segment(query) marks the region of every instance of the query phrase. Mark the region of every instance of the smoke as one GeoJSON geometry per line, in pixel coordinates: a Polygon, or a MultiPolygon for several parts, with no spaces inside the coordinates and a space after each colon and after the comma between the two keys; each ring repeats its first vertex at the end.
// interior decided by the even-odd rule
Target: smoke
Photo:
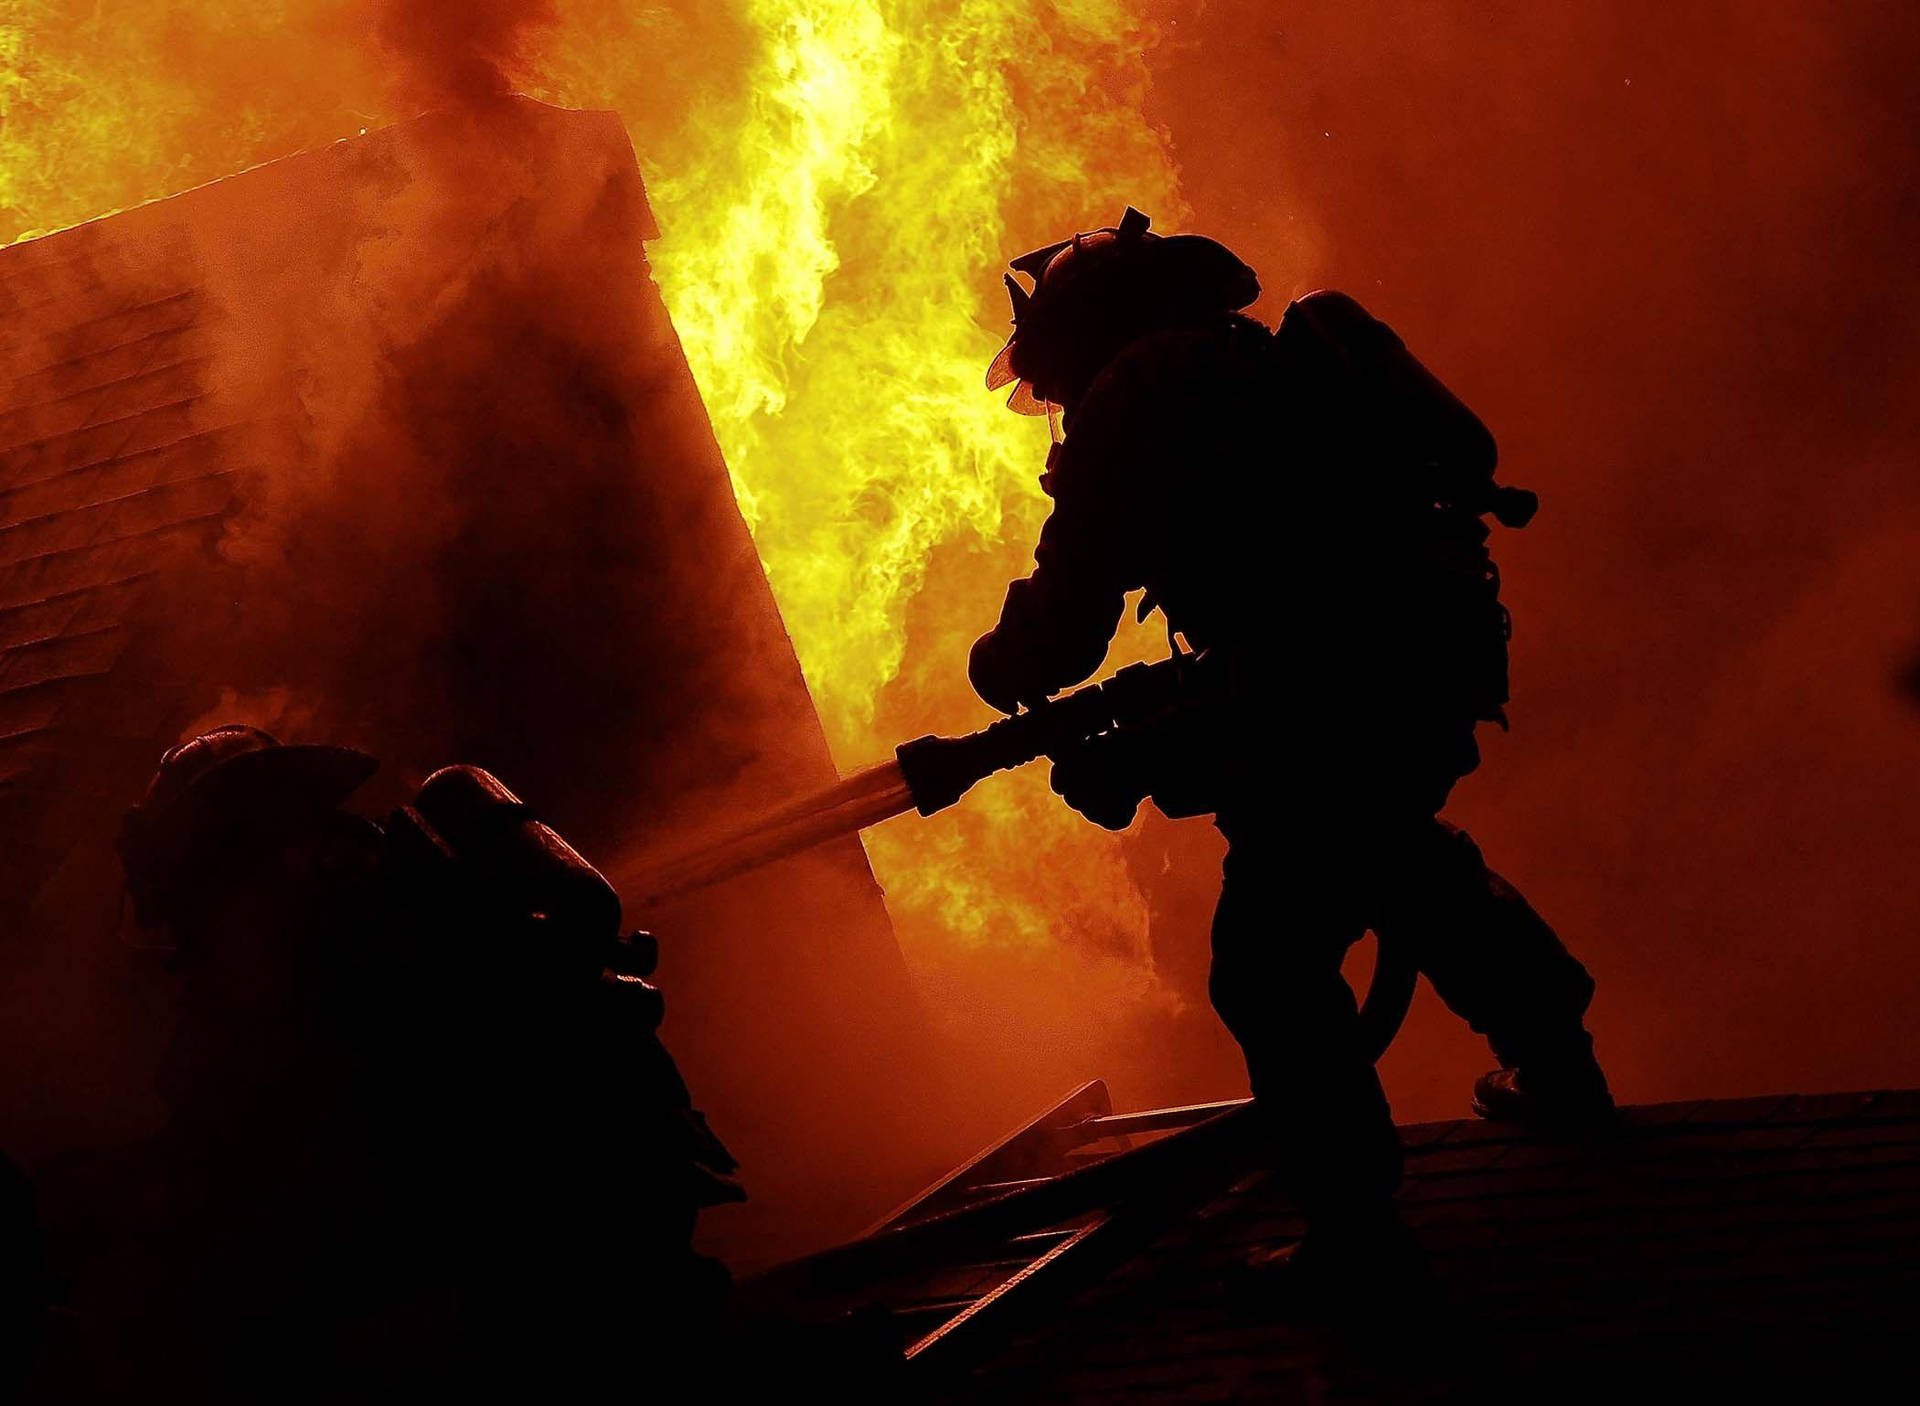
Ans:
{"type": "MultiPolygon", "coordinates": [[[[284,0],[265,6],[246,0],[196,0],[190,5],[156,5],[147,0],[24,0],[0,14],[0,241],[89,219],[433,108],[525,88],[536,79],[540,49],[556,23],[552,0],[284,0]]],[[[624,46],[630,36],[621,28],[607,38],[624,46]]]]}
{"type": "Polygon", "coordinates": [[[503,94],[516,88],[525,75],[530,48],[556,19],[551,0],[369,0],[371,29],[394,64],[398,102],[404,107],[503,94]]]}
{"type": "MultiPolygon", "coordinates": [[[[1289,6],[1283,24],[1269,8],[1233,0],[1183,12],[1180,49],[1156,70],[1156,115],[1172,129],[1196,228],[1223,237],[1262,272],[1268,315],[1313,286],[1341,286],[1366,302],[1485,417],[1502,443],[1503,477],[1541,492],[1539,520],[1495,539],[1515,617],[1513,735],[1486,738],[1487,765],[1457,790],[1453,810],[1597,972],[1596,1031],[1623,1095],[1641,1100],[1915,1083],[1920,1069],[1903,1031],[1920,991],[1910,937],[1920,920],[1909,855],[1920,836],[1920,731],[1894,685],[1912,656],[1920,557],[1916,556],[1920,278],[1911,256],[1920,227],[1910,174],[1920,153],[1920,102],[1908,77],[1920,48],[1920,17],[1909,7],[1706,4],[1289,6]]],[[[1425,997],[1387,1072],[1401,1116],[1454,1116],[1485,1051],[1425,997]]],[[[1162,970],[1198,973],[1206,909],[1155,889],[1162,970]]],[[[1213,837],[1161,825],[1139,839],[1142,869],[1201,870],[1213,837]]]]}
{"type": "MultiPolygon", "coordinates": [[[[1497,541],[1516,614],[1514,735],[1487,739],[1488,765],[1460,789],[1455,810],[1597,970],[1601,1045],[1629,1097],[1667,1097],[1920,1080],[1893,1032],[1920,995],[1920,967],[1905,952],[1920,906],[1901,876],[1915,837],[1919,733],[1891,684],[1913,653],[1916,297],[1913,7],[1625,3],[1288,6],[1167,0],[1152,5],[1164,42],[1102,87],[1059,102],[1070,66],[1039,96],[1025,77],[999,247],[951,197],[950,162],[894,111],[873,122],[903,153],[811,229],[856,254],[817,281],[822,296],[897,285],[898,226],[859,221],[905,181],[928,196],[909,231],[965,241],[963,271],[884,310],[993,291],[995,260],[1137,199],[1171,229],[1177,216],[1157,134],[1171,132],[1193,227],[1224,238],[1262,271],[1269,314],[1314,285],[1344,286],[1384,316],[1496,429],[1509,479],[1543,493],[1541,520],[1497,541]],[[1092,147],[1124,151],[1093,172],[1061,173],[1092,147]]],[[[650,166],[680,182],[660,254],[699,274],[736,212],[703,192],[751,189],[737,123],[762,45],[739,4],[629,7],[533,4],[318,0],[269,10],[104,1],[39,25],[10,77],[0,145],[0,204],[17,228],[68,223],[428,107],[524,83],[570,103],[618,105],[650,166]]],[[[352,239],[355,300],[297,287],[229,327],[228,364],[287,364],[303,338],[329,349],[302,389],[318,475],[279,492],[353,497],[356,512],[285,535],[266,521],[235,524],[232,564],[287,556],[308,582],[260,632],[298,641],[352,632],[356,678],[380,680],[362,717],[316,714],[327,680],[279,693],[218,677],[240,706],[362,741],[381,731],[382,698],[495,696],[503,714],[581,700],[539,697],[539,680],[472,673],[461,632],[484,629],[516,572],[570,546],[545,540],[512,480],[483,502],[451,491],[448,466],[536,453],[553,419],[602,413],[607,348],[569,344],[602,290],[495,270],[473,299],[454,221],[401,201],[369,239],[358,222],[283,231],[288,240],[352,239]],[[493,581],[452,598],[442,565],[471,531],[470,511],[526,521],[521,550],[484,563],[493,581]],[[532,360],[525,400],[477,407],[464,397],[504,344],[532,360]],[[435,385],[440,429],[396,426],[392,407],[435,385]],[[396,580],[367,560],[374,537],[424,565],[396,580]],[[401,247],[441,250],[430,277],[382,258],[401,247]]],[[[1236,1054],[1204,1007],[1205,934],[1219,840],[1204,824],[1146,821],[1126,844],[1152,922],[1152,951],[1095,952],[1098,979],[1011,944],[924,950],[982,1060],[974,1085],[1003,1108],[1099,1073],[1125,1102],[1222,1095],[1240,1080],[1236,1054]],[[1141,1005],[1156,973],[1154,1026],[1110,1018],[1141,1005]]],[[[947,638],[959,612],[989,617],[1015,549],[959,535],[934,551],[906,616],[910,654],[880,703],[875,735],[975,724],[947,638]]],[[[1388,1066],[1402,1115],[1449,1115],[1484,1054],[1427,1004],[1388,1066]]],[[[1111,876],[1034,853],[1034,921],[1117,906],[1111,876]]],[[[822,382],[872,341],[866,324],[836,313],[780,357],[822,382]]],[[[600,772],[602,757],[539,737],[502,767],[524,789],[600,772]]],[[[902,819],[879,837],[895,854],[951,858],[962,832],[902,819]]],[[[835,415],[792,420],[811,455],[861,423],[866,400],[821,398],[835,415]]],[[[704,688],[715,678],[691,643],[653,664],[704,688]]],[[[793,222],[770,219],[765,258],[787,257],[793,222]]],[[[1138,898],[1125,889],[1111,931],[1134,932],[1138,898]]],[[[741,765],[732,752],[683,756],[684,767],[741,765]]],[[[884,345],[903,367],[927,351],[904,338],[884,345]]],[[[259,295],[260,279],[229,268],[221,285],[259,295]]],[[[798,481],[780,516],[798,520],[810,485],[798,481]]]]}

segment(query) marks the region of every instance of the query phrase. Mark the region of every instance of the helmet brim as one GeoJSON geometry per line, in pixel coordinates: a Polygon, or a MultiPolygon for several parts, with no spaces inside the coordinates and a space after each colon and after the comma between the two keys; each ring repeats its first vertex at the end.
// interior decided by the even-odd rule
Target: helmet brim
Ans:
{"type": "Polygon", "coordinates": [[[1016,329],[988,367],[985,384],[990,391],[1013,385],[1007,407],[1020,415],[1043,416],[1050,410],[1015,363],[1024,360],[1028,369],[1060,359],[1062,338],[1071,343],[1077,336],[1076,325],[1091,322],[1096,328],[1122,295],[1139,303],[1142,328],[1173,322],[1200,312],[1229,314],[1255,302],[1261,291],[1256,273],[1223,245],[1203,235],[1124,235],[1117,229],[1106,229],[1023,256],[1013,267],[1037,280],[1030,296],[1007,276],[1014,297],[1016,329]]]}

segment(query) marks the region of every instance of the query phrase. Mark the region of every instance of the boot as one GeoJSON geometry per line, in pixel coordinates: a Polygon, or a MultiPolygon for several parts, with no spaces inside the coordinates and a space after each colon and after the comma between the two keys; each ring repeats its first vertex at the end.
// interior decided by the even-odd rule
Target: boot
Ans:
{"type": "Polygon", "coordinates": [[[1617,1112],[1603,1072],[1592,1052],[1591,1038],[1582,1032],[1579,1039],[1558,1052],[1538,1051],[1483,1076],[1475,1083],[1471,1111],[1481,1119],[1512,1123],[1548,1132],[1573,1132],[1603,1130],[1616,1124],[1617,1112]]]}

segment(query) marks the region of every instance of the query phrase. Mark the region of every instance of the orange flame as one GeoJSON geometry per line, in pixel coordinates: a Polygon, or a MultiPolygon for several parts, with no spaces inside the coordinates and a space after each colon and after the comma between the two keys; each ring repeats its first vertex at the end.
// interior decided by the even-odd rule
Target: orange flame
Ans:
{"type": "MultiPolygon", "coordinates": [[[[1138,0],[741,0],[731,5],[561,0],[525,7],[529,29],[509,43],[494,4],[491,28],[515,84],[551,102],[618,109],[632,127],[664,233],[652,257],[841,768],[865,766],[917,732],[970,729],[986,719],[963,681],[966,646],[993,619],[1006,580],[1023,572],[1046,504],[1037,487],[1045,430],[1008,413],[982,387],[982,370],[1005,331],[997,272],[1006,257],[1075,228],[1111,222],[1129,200],[1174,224],[1182,213],[1165,137],[1141,114],[1154,29],[1138,0]]],[[[367,35],[418,32],[362,0],[208,0],[183,8],[132,0],[19,0],[0,25],[0,235],[69,223],[403,115],[421,70],[395,81],[367,35]]],[[[1139,968],[1147,916],[1113,841],[1062,809],[1033,772],[995,780],[947,818],[901,821],[870,836],[870,852],[911,955],[981,944],[1047,944],[1073,933],[1139,968]]],[[[1131,658],[1150,651],[1144,634],[1120,647],[1131,658]]]]}

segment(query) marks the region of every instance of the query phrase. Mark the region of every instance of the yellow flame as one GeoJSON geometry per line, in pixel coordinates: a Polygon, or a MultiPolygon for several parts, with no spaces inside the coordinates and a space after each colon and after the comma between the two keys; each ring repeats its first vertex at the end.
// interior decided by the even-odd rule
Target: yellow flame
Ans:
{"type": "MultiPolygon", "coordinates": [[[[1164,139],[1139,114],[1152,31],[1132,5],[1109,0],[1040,6],[997,0],[823,0],[799,4],[757,0],[745,7],[755,41],[744,83],[689,123],[691,139],[643,151],[664,232],[654,260],[804,669],[843,768],[874,760],[907,735],[976,725],[985,718],[963,681],[967,645],[994,617],[1006,580],[1022,573],[1047,504],[1037,488],[1046,434],[983,391],[982,373],[1006,326],[997,272],[1009,256],[1073,228],[1112,222],[1129,199],[1173,220],[1181,213],[1164,139]]],[[[1138,954],[1146,913],[1111,841],[1062,809],[1036,773],[984,786],[952,820],[901,823],[870,836],[869,853],[908,941],[1044,942],[1072,929],[1138,954]]]]}
{"type": "MultiPolygon", "coordinates": [[[[1075,228],[1112,222],[1129,201],[1173,225],[1183,215],[1165,139],[1142,115],[1154,31],[1139,0],[737,0],[733,5],[559,0],[522,77],[528,90],[557,103],[617,108],[632,127],[664,233],[654,263],[841,767],[876,760],[904,736],[976,726],[986,718],[963,681],[966,646],[994,617],[1006,580],[1022,573],[1046,505],[1037,487],[1045,429],[1008,413],[982,386],[983,369],[1006,329],[997,273],[1007,257],[1075,228]]],[[[185,8],[135,0],[12,0],[0,14],[0,207],[11,232],[72,222],[393,118],[347,0],[207,0],[185,8]]],[[[1037,772],[992,782],[939,822],[902,821],[871,836],[870,853],[908,943],[1047,942],[1073,932],[1120,952],[1139,952],[1146,914],[1110,839],[1061,809],[1037,772]]]]}
{"type": "Polygon", "coordinates": [[[258,0],[190,8],[140,0],[0,0],[0,241],[70,224],[171,193],[298,149],[318,145],[386,120],[378,100],[355,102],[348,96],[381,91],[370,57],[346,39],[340,0],[258,0]]]}

